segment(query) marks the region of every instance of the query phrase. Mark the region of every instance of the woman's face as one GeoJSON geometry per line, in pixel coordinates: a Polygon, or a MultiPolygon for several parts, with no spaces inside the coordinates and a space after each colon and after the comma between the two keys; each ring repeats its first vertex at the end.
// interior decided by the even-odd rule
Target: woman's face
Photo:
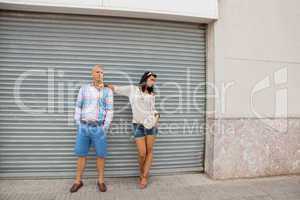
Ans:
{"type": "Polygon", "coordinates": [[[155,85],[156,81],[156,78],[154,76],[150,76],[147,80],[146,85],[147,83],[147,87],[151,87],[155,85]]]}

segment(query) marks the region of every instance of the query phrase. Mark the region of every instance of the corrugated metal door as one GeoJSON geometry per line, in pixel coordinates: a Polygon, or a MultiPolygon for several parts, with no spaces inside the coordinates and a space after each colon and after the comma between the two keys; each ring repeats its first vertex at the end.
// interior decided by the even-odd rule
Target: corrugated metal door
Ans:
{"type": "MultiPolygon", "coordinates": [[[[76,157],[72,154],[76,133],[73,119],[75,99],[80,85],[90,81],[90,68],[98,62],[105,66],[105,82],[122,85],[131,83],[136,84],[144,71],[149,70],[158,73],[157,94],[157,108],[161,113],[161,121],[160,134],[155,145],[155,156],[152,170],[152,174],[161,174],[177,172],[203,172],[204,154],[206,52],[205,25],[119,18],[88,16],[1,11],[0,24],[0,165],[0,177],[46,176],[71,176],[75,174],[76,157]]],[[[138,171],[136,148],[131,137],[130,127],[131,117],[131,111],[127,98],[115,95],[115,115],[112,129],[109,135],[109,156],[106,163],[106,176],[136,175],[138,171]]],[[[96,174],[93,149],[91,154],[85,174],[91,176],[96,174]]]]}

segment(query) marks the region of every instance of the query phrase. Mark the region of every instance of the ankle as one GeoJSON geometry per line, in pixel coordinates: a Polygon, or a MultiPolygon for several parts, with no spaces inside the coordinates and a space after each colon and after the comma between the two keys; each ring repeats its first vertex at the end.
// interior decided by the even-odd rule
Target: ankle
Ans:
{"type": "Polygon", "coordinates": [[[142,180],[143,179],[147,179],[147,176],[145,175],[141,175],[142,180]]]}
{"type": "Polygon", "coordinates": [[[98,179],[98,183],[100,184],[104,183],[104,180],[102,179],[98,179]]]}

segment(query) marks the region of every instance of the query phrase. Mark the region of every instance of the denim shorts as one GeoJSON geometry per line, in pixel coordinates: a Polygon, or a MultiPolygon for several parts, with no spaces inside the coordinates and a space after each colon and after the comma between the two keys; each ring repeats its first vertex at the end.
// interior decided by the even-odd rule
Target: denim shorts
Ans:
{"type": "Polygon", "coordinates": [[[156,127],[154,127],[150,129],[145,128],[142,124],[133,123],[132,125],[133,133],[134,138],[139,138],[144,137],[148,135],[152,135],[156,136],[158,133],[158,128],[156,127]]]}
{"type": "Polygon", "coordinates": [[[89,149],[91,146],[95,147],[96,152],[96,156],[99,157],[105,158],[107,155],[107,141],[105,132],[102,126],[97,126],[88,124],[80,123],[77,127],[77,131],[76,142],[74,151],[77,156],[84,157],[88,156],[89,149]]]}

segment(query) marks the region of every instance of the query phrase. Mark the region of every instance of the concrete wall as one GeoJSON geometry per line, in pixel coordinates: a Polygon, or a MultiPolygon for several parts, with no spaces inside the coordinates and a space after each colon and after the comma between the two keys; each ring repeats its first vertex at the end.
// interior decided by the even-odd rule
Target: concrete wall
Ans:
{"type": "Polygon", "coordinates": [[[300,173],[300,92],[300,28],[299,24],[300,18],[300,1],[294,0],[283,1],[279,0],[219,0],[219,20],[210,25],[208,32],[209,43],[208,60],[208,76],[210,83],[214,83],[215,89],[209,88],[209,94],[216,96],[208,98],[208,128],[206,148],[206,170],[209,175],[216,178],[250,177],[285,174],[300,173]]]}
{"type": "MultiPolygon", "coordinates": [[[[217,10],[217,0],[184,0],[186,1],[178,0],[114,0],[51,0],[0,0],[0,2],[13,3],[25,5],[38,5],[51,6],[64,7],[87,8],[92,8],[107,11],[111,10],[112,11],[137,12],[145,14],[143,15],[139,15],[139,17],[146,17],[150,14],[162,14],[171,15],[188,16],[201,19],[216,19],[218,15],[217,10]]],[[[115,13],[112,14],[115,15],[115,13]]]]}

